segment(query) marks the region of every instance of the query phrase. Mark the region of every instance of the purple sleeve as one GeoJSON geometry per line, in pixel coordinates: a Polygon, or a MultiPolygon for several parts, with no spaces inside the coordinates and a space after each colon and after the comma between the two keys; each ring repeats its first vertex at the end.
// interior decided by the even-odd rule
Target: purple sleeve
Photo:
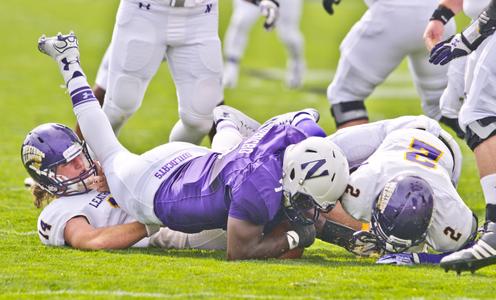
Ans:
{"type": "Polygon", "coordinates": [[[313,136],[326,137],[326,133],[324,131],[314,120],[308,119],[303,119],[303,120],[297,123],[295,127],[302,131],[308,137],[313,136]]]}

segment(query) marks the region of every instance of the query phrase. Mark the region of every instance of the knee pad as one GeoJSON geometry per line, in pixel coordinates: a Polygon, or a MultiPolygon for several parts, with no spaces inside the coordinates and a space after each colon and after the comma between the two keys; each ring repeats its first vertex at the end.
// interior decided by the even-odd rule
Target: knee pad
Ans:
{"type": "Polygon", "coordinates": [[[467,144],[472,151],[479,145],[483,142],[496,134],[496,117],[487,117],[480,120],[475,121],[467,125],[465,139],[467,144]]]}
{"type": "Polygon", "coordinates": [[[331,105],[331,113],[335,120],[337,127],[341,125],[350,121],[359,120],[368,120],[368,114],[365,106],[363,101],[352,101],[348,102],[344,102],[331,105]]]}
{"type": "Polygon", "coordinates": [[[114,80],[111,89],[106,92],[109,94],[108,99],[109,103],[114,107],[119,109],[124,116],[130,117],[141,105],[146,85],[142,80],[136,77],[125,74],[118,74],[116,79],[114,80]]]}

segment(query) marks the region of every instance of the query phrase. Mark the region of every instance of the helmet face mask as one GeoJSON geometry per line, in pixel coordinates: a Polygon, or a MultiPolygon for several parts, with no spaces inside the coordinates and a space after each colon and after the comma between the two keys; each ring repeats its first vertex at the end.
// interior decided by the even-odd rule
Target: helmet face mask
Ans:
{"type": "Polygon", "coordinates": [[[328,211],[333,208],[338,198],[343,194],[349,179],[349,172],[347,160],[338,147],[328,139],[319,137],[310,137],[297,144],[288,146],[284,154],[282,183],[283,189],[285,211],[290,219],[296,219],[306,223],[311,222],[317,218],[319,211],[328,211]],[[310,219],[304,216],[310,213],[313,208],[313,218],[310,219]]]}
{"type": "Polygon", "coordinates": [[[23,164],[30,175],[41,188],[56,196],[66,196],[86,193],[90,191],[86,182],[92,176],[96,175],[96,166],[89,154],[85,144],[79,140],[79,139],[71,129],[63,125],[52,123],[41,125],[32,130],[27,136],[21,148],[21,157],[23,164]],[[86,170],[70,178],[57,173],[58,167],[68,163],[80,156],[86,170]]]}
{"type": "Polygon", "coordinates": [[[374,204],[371,220],[371,231],[377,238],[378,246],[388,252],[403,252],[412,247],[420,244],[425,241],[433,210],[433,191],[429,184],[421,178],[416,176],[399,176],[388,182],[374,204]]]}

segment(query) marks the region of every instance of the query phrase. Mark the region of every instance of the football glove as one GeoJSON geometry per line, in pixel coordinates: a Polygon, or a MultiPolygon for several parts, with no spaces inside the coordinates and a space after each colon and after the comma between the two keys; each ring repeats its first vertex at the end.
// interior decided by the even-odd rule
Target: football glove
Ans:
{"type": "Polygon", "coordinates": [[[493,34],[496,29],[496,19],[491,19],[485,11],[479,16],[478,20],[475,21],[462,32],[452,36],[446,40],[437,44],[431,51],[429,62],[436,64],[444,65],[453,59],[470,54],[473,51],[489,36],[493,34]]]}
{"type": "Polygon", "coordinates": [[[275,0],[263,0],[258,3],[262,15],[265,17],[264,28],[268,31],[272,30],[275,26],[279,13],[279,3],[275,0]]]}
{"type": "Polygon", "coordinates": [[[314,243],[316,235],[315,224],[292,223],[293,230],[286,232],[289,245],[289,249],[291,250],[297,247],[301,247],[306,248],[310,246],[314,243]]]}
{"type": "Polygon", "coordinates": [[[409,266],[417,264],[421,263],[420,262],[419,257],[417,253],[408,253],[404,252],[406,253],[395,253],[387,254],[379,258],[376,262],[376,264],[397,265],[405,265],[409,266]]]}
{"type": "Polygon", "coordinates": [[[383,255],[384,251],[379,245],[376,236],[368,231],[358,231],[354,233],[349,246],[347,250],[359,256],[366,257],[374,256],[378,256],[383,255]]]}
{"type": "Polygon", "coordinates": [[[337,5],[339,4],[341,0],[323,0],[322,4],[324,8],[329,15],[332,15],[334,12],[333,5],[337,5]]]}

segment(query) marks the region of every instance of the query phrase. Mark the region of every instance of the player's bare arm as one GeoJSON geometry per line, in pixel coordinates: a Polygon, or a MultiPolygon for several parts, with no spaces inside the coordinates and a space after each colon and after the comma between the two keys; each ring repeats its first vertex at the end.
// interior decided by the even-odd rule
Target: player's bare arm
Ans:
{"type": "Polygon", "coordinates": [[[128,248],[147,236],[147,231],[145,225],[137,222],[100,228],[93,227],[84,216],[78,216],[69,220],[66,225],[64,232],[64,238],[67,244],[74,248],[86,250],[117,249],[123,249],[128,248]]]}
{"type": "Polygon", "coordinates": [[[463,7],[463,0],[440,0],[438,8],[434,12],[425,30],[423,38],[427,48],[430,51],[436,44],[442,40],[444,32],[444,27],[447,22],[455,15],[461,11],[463,7]]]}
{"type": "Polygon", "coordinates": [[[291,224],[291,230],[275,234],[271,234],[263,235],[264,226],[260,225],[256,225],[250,222],[230,217],[229,216],[227,228],[227,260],[256,259],[277,258],[281,257],[289,251],[298,248],[305,248],[313,244],[315,237],[315,226],[312,224],[291,224]]]}

